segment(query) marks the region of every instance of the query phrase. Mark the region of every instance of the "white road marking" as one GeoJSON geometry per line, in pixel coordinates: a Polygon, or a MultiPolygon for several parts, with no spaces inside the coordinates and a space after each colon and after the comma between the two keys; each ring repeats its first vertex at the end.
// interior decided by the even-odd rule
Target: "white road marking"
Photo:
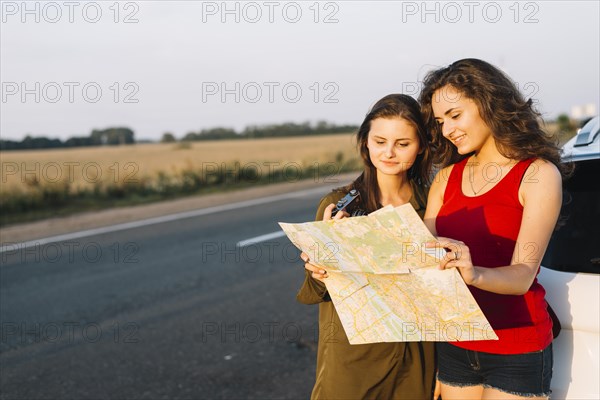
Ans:
{"type": "Polygon", "coordinates": [[[238,242],[236,247],[242,247],[262,242],[268,240],[277,238],[285,236],[285,232],[281,231],[277,231],[271,233],[258,236],[238,242]]]}
{"type": "Polygon", "coordinates": [[[60,241],[64,241],[130,229],[195,217],[269,203],[292,198],[303,197],[326,192],[332,189],[328,186],[323,187],[270,196],[261,198],[195,210],[146,219],[80,231],[59,235],[18,243],[11,243],[0,245],[0,253],[11,251],[20,250],[35,246],[39,246],[60,241]]]}

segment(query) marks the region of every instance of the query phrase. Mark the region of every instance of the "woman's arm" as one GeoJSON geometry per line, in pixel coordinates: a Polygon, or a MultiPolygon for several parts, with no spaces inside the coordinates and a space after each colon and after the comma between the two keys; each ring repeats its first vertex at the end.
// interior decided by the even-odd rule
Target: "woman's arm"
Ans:
{"type": "Polygon", "coordinates": [[[461,242],[445,238],[439,238],[440,245],[451,249],[449,255],[441,264],[441,268],[447,268],[454,267],[458,268],[465,282],[481,289],[500,294],[521,295],[528,291],[536,275],[549,242],[560,212],[562,200],[562,182],[560,173],[553,163],[537,159],[529,168],[519,190],[519,196],[524,208],[520,229],[510,265],[496,268],[473,267],[468,247],[461,242]],[[459,259],[454,261],[454,250],[458,253],[459,259]],[[536,171],[532,176],[531,171],[536,171]]]}
{"type": "Polygon", "coordinates": [[[437,236],[437,232],[435,224],[436,218],[443,203],[443,199],[449,176],[452,169],[452,165],[439,171],[436,175],[430,188],[424,220],[425,225],[434,236],[437,236]]]}

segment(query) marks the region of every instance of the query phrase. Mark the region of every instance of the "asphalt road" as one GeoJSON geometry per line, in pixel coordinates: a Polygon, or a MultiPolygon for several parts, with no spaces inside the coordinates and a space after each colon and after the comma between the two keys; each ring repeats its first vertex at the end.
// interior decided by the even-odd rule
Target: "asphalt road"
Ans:
{"type": "Polygon", "coordinates": [[[325,187],[319,193],[313,192],[298,197],[131,229],[33,247],[17,248],[0,254],[0,317],[1,321],[0,366],[1,399],[160,399],[164,398],[257,399],[304,399],[309,397],[315,374],[317,330],[317,307],[296,303],[295,295],[303,279],[303,269],[298,252],[284,236],[243,247],[235,246],[238,242],[280,230],[277,222],[305,222],[313,219],[318,199],[329,190],[325,187]]]}

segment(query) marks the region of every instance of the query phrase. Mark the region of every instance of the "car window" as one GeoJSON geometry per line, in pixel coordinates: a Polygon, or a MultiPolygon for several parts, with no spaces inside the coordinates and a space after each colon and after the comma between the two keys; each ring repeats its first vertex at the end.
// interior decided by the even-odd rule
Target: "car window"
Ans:
{"type": "Polygon", "coordinates": [[[563,205],[560,218],[552,237],[542,263],[546,267],[559,271],[600,273],[600,159],[575,162],[575,171],[573,176],[564,182],[563,189],[563,205]]]}

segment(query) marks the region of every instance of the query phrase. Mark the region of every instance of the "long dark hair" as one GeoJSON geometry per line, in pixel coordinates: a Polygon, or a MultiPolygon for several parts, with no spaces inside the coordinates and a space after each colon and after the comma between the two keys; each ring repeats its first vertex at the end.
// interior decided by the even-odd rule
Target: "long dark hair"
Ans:
{"type": "Polygon", "coordinates": [[[458,162],[471,154],[460,155],[455,146],[442,136],[441,130],[433,115],[432,104],[432,97],[437,90],[449,85],[476,103],[481,117],[491,130],[499,152],[505,157],[518,160],[538,157],[554,163],[565,177],[571,172],[572,166],[561,163],[560,150],[556,141],[541,127],[541,114],[534,108],[532,99],[526,100],[509,77],[493,65],[478,59],[462,59],[446,67],[429,72],[425,77],[419,98],[422,114],[427,128],[432,134],[435,157],[434,162],[443,167],[458,162]]]}
{"type": "Polygon", "coordinates": [[[425,126],[420,110],[418,102],[410,96],[402,94],[390,94],[377,101],[367,114],[356,135],[357,145],[364,164],[364,171],[356,180],[346,187],[337,189],[337,191],[348,191],[353,188],[360,191],[359,206],[363,211],[370,213],[381,207],[380,200],[380,192],[377,180],[377,170],[371,162],[367,145],[371,122],[378,118],[402,118],[416,128],[419,141],[420,151],[414,163],[407,172],[409,180],[418,185],[430,185],[432,158],[430,147],[431,139],[425,126]]]}

